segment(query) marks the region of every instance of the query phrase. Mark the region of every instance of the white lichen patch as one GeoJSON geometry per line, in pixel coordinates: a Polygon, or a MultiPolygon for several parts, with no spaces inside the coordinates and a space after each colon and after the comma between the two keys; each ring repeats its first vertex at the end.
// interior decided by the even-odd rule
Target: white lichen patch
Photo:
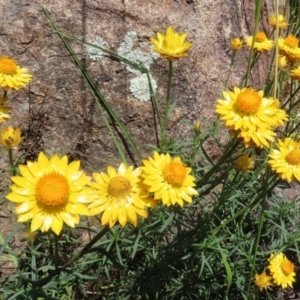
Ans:
{"type": "MultiPolygon", "coordinates": [[[[130,86],[129,88],[134,97],[138,99],[143,102],[145,101],[149,101],[151,97],[151,95],[148,81],[147,76],[147,74],[143,74],[135,78],[133,78],[130,82],[130,86]]],[[[150,74],[150,78],[153,90],[155,91],[157,89],[157,85],[155,80],[153,79],[151,75],[150,74]]]]}
{"type": "MultiPolygon", "coordinates": [[[[134,63],[143,65],[145,67],[149,70],[151,65],[155,59],[159,58],[159,55],[152,50],[150,43],[142,42],[138,42],[138,37],[136,31],[129,31],[126,35],[118,50],[118,54],[134,63]]],[[[127,70],[139,76],[131,80],[130,86],[130,90],[134,97],[142,101],[149,101],[151,97],[150,93],[149,86],[146,74],[141,74],[141,72],[133,67],[129,64],[124,63],[126,66],[127,70]]],[[[157,85],[155,80],[150,76],[154,92],[156,91],[157,85]]]]}
{"type": "MultiPolygon", "coordinates": [[[[126,35],[118,50],[119,55],[126,58],[131,61],[135,63],[144,65],[149,71],[150,66],[152,62],[160,56],[152,50],[149,43],[141,42],[143,43],[138,43],[138,39],[136,31],[129,31],[126,35]]],[[[126,68],[131,72],[136,74],[140,74],[140,72],[130,66],[131,65],[126,64],[126,68]]]]}
{"type": "MultiPolygon", "coordinates": [[[[85,49],[85,51],[83,55],[84,58],[89,58],[93,60],[99,60],[103,58],[105,54],[103,51],[95,47],[87,45],[84,45],[85,49]]],[[[108,47],[108,43],[101,38],[98,35],[92,44],[99,47],[106,49],[108,47]]]]}

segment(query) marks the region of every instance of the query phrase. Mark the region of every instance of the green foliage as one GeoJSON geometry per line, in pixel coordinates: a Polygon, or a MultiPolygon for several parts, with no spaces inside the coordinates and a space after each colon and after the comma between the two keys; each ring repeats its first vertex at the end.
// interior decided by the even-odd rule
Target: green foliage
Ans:
{"type": "MultiPolygon", "coordinates": [[[[147,77],[161,139],[158,145],[150,145],[156,151],[181,157],[192,170],[196,180],[199,196],[194,197],[193,202],[181,207],[177,205],[167,207],[161,204],[149,210],[148,218],[140,220],[137,227],[116,225],[111,229],[107,226],[102,227],[96,217],[84,219],[76,229],[64,228],[59,236],[50,231],[37,234],[33,239],[29,239],[22,251],[14,251],[10,244],[15,234],[29,224],[20,224],[4,239],[0,233],[0,259],[12,260],[16,271],[12,274],[3,274],[0,279],[0,293],[3,299],[92,299],[179,299],[213,299],[217,300],[230,299],[278,299],[279,287],[273,287],[260,291],[254,283],[254,275],[262,273],[267,267],[270,253],[283,252],[298,267],[299,263],[300,222],[298,198],[285,198],[281,193],[289,185],[271,172],[268,162],[268,150],[250,149],[250,154],[256,157],[254,169],[244,173],[234,169],[237,151],[245,151],[237,137],[238,133],[224,141],[220,123],[216,120],[206,133],[191,126],[191,138],[179,141],[170,139],[167,133],[169,117],[176,103],[170,103],[170,92],[172,84],[172,62],[169,62],[169,72],[165,112],[162,113],[155,96],[149,68],[100,47],[84,43],[114,57],[147,77]],[[209,139],[222,154],[216,158],[211,155],[206,145],[209,139]]],[[[55,31],[73,58],[76,66],[88,85],[120,156],[120,160],[126,162],[127,153],[117,136],[120,131],[128,144],[130,154],[140,161],[139,148],[120,119],[99,90],[70,45],[69,39],[83,42],[60,31],[48,12],[44,9],[46,15],[55,31]],[[118,133],[110,124],[109,120],[113,120],[118,127],[118,133]]],[[[297,114],[298,101],[295,94],[300,87],[294,83],[286,104],[290,111],[291,121],[280,131],[286,136],[298,135],[297,114]]],[[[291,30],[297,34],[299,26],[299,8],[296,1],[290,1],[291,30]]],[[[258,58],[251,50],[247,72],[242,80],[246,84],[258,58]]],[[[265,84],[265,91],[269,93],[275,88],[276,75],[265,84]]],[[[255,32],[258,24],[261,1],[256,1],[255,32]]],[[[17,163],[11,162],[11,169],[2,172],[18,173],[17,163]]],[[[280,89],[285,78],[278,76],[280,89]]],[[[226,87],[231,72],[223,83],[226,87]]]]}

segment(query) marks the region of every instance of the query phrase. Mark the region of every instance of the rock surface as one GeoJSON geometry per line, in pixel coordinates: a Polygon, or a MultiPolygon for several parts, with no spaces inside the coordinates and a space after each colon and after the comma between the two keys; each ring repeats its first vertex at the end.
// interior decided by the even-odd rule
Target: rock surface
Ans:
{"type": "MultiPolygon", "coordinates": [[[[138,37],[137,47],[142,43],[149,43],[149,37],[155,36],[157,31],[165,32],[167,26],[172,25],[177,32],[188,32],[187,40],[193,43],[188,57],[175,62],[172,100],[178,103],[169,123],[170,135],[174,138],[185,138],[192,134],[191,126],[198,118],[207,129],[215,118],[214,109],[215,102],[223,90],[223,82],[229,67],[231,56],[229,45],[230,39],[237,36],[245,37],[250,34],[253,27],[254,4],[246,0],[225,1],[217,0],[167,0],[155,1],[141,0],[105,1],[101,0],[59,1],[46,0],[42,1],[16,0],[9,1],[1,0],[0,4],[2,20],[0,30],[1,55],[13,56],[22,67],[27,67],[34,76],[30,86],[25,89],[10,93],[10,104],[13,108],[11,123],[22,127],[27,139],[24,147],[29,159],[34,159],[36,154],[43,149],[48,155],[69,153],[72,158],[80,158],[86,170],[104,170],[108,163],[117,166],[120,162],[116,149],[97,108],[88,87],[58,35],[52,31],[50,24],[41,8],[46,8],[62,31],[89,42],[93,42],[98,35],[108,44],[110,50],[117,52],[127,33],[134,30],[138,37]]],[[[97,61],[84,56],[85,46],[73,40],[69,40],[71,45],[100,90],[133,137],[145,157],[151,150],[144,145],[156,142],[155,125],[151,101],[142,102],[133,96],[129,89],[131,80],[136,76],[117,60],[106,57],[97,61]]],[[[167,61],[158,59],[151,66],[151,74],[158,84],[157,94],[160,105],[164,107],[166,84],[167,61]]],[[[235,68],[229,83],[229,88],[238,83],[245,65],[241,63],[235,68]]],[[[265,27],[272,5],[272,0],[265,2],[261,27],[265,27]]],[[[256,75],[253,84],[256,88],[260,88],[265,71],[262,67],[256,75]]],[[[237,55],[238,61],[243,61],[249,50],[245,49],[237,55]]]]}

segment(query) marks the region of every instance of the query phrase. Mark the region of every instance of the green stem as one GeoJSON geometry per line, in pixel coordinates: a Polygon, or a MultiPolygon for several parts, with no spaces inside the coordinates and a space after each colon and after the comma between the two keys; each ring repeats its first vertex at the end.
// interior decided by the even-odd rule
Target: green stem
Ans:
{"type": "Polygon", "coordinates": [[[164,119],[164,133],[166,132],[168,124],[169,115],[170,97],[171,88],[172,76],[172,71],[173,67],[172,61],[169,61],[168,79],[167,94],[165,110],[164,119]]]}
{"type": "Polygon", "coordinates": [[[55,256],[54,260],[55,258],[55,272],[59,271],[58,270],[58,262],[59,258],[58,249],[58,237],[54,232],[54,238],[55,256]]]}
{"type": "Polygon", "coordinates": [[[74,262],[77,260],[87,252],[95,243],[109,231],[109,227],[107,224],[89,243],[85,246],[74,256],[62,267],[63,269],[69,266],[74,262]]]}
{"type": "Polygon", "coordinates": [[[234,51],[232,56],[230,65],[227,75],[224,87],[224,90],[226,90],[228,85],[228,83],[231,73],[232,68],[234,64],[234,60],[236,53],[236,51],[234,51]]]}
{"type": "Polygon", "coordinates": [[[12,175],[15,176],[16,174],[16,168],[15,168],[13,160],[12,149],[8,149],[9,161],[11,169],[12,175]]]}

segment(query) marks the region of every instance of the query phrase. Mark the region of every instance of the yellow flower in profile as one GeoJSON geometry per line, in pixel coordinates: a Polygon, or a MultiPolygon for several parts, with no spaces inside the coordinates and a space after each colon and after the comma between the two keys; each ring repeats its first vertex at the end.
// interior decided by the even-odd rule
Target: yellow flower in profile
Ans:
{"type": "Polygon", "coordinates": [[[67,155],[60,158],[57,154],[48,159],[44,153],[40,153],[37,161],[33,162],[28,161],[26,165],[19,165],[19,169],[21,176],[12,176],[13,185],[11,185],[11,192],[5,197],[9,200],[16,203],[15,213],[18,215],[18,222],[25,222],[31,219],[31,233],[39,229],[43,232],[47,231],[51,228],[57,235],[61,232],[64,223],[71,227],[79,223],[79,215],[89,215],[86,203],[91,202],[90,195],[90,189],[85,187],[90,180],[90,177],[86,176],[85,172],[80,170],[80,161],[73,161],[69,165],[67,155]]]}
{"type": "Polygon", "coordinates": [[[0,95],[0,123],[6,122],[5,121],[6,119],[10,119],[11,117],[5,112],[9,112],[11,109],[11,107],[4,105],[7,100],[7,98],[5,97],[1,97],[0,95]]]}
{"type": "Polygon", "coordinates": [[[187,57],[187,52],[192,45],[192,43],[185,41],[187,34],[187,33],[178,34],[170,25],[167,29],[165,36],[163,33],[158,32],[157,35],[157,39],[155,38],[150,38],[151,42],[155,45],[154,46],[153,50],[161,55],[161,57],[166,59],[170,61],[183,57],[187,57]]]}
{"type": "Polygon", "coordinates": [[[22,87],[25,87],[25,84],[31,81],[32,77],[32,75],[28,74],[28,69],[24,68],[20,68],[20,67],[13,58],[3,56],[1,57],[0,58],[0,86],[5,89],[10,88],[17,90],[18,89],[22,87]]]}
{"type": "Polygon", "coordinates": [[[274,42],[268,39],[264,32],[258,32],[255,37],[255,38],[253,36],[249,36],[246,40],[246,45],[250,48],[252,47],[253,39],[254,38],[254,42],[253,47],[256,51],[263,52],[267,51],[273,48],[274,42]]]}
{"type": "MultiPolygon", "coordinates": [[[[287,28],[288,24],[286,22],[286,17],[284,15],[280,14],[278,16],[278,25],[280,29],[284,29],[287,28]]],[[[276,28],[276,21],[277,19],[275,15],[273,15],[275,14],[271,15],[269,19],[269,23],[272,27],[276,28]]]]}
{"type": "Polygon", "coordinates": [[[254,282],[255,284],[261,291],[266,288],[272,285],[272,281],[271,283],[272,278],[270,275],[269,277],[265,271],[260,274],[255,274],[255,278],[254,282]]]}
{"type": "Polygon", "coordinates": [[[283,288],[287,288],[288,286],[292,287],[292,284],[295,280],[296,273],[294,272],[295,268],[294,264],[284,256],[284,254],[280,252],[281,253],[275,254],[271,254],[270,258],[268,259],[269,263],[268,269],[269,269],[274,281],[274,283],[282,287],[283,288]]]}
{"type": "Polygon", "coordinates": [[[290,138],[286,138],[283,140],[279,140],[277,145],[278,149],[272,149],[269,156],[270,158],[268,162],[270,165],[273,171],[275,171],[281,179],[284,179],[290,182],[295,181],[300,181],[300,143],[290,138]]]}
{"type": "Polygon", "coordinates": [[[290,74],[292,78],[299,82],[300,82],[300,65],[296,68],[292,69],[290,74]]]}
{"type": "Polygon", "coordinates": [[[254,168],[254,161],[253,157],[250,156],[249,153],[245,153],[239,152],[237,153],[237,157],[233,164],[234,168],[239,171],[243,173],[245,173],[250,170],[254,168]]]}
{"type": "Polygon", "coordinates": [[[283,125],[285,120],[287,120],[287,116],[285,112],[277,107],[274,99],[270,98],[265,98],[263,95],[263,91],[257,91],[253,89],[247,88],[240,89],[235,87],[233,92],[229,91],[224,91],[223,94],[224,99],[217,99],[218,103],[216,106],[216,112],[220,114],[220,119],[226,121],[225,125],[235,130],[239,129],[252,132],[257,130],[257,128],[264,129],[269,129],[273,126],[283,125]]]}
{"type": "Polygon", "coordinates": [[[15,129],[11,126],[4,128],[3,127],[0,138],[0,143],[4,148],[5,149],[16,149],[20,143],[22,143],[24,139],[24,137],[21,137],[21,129],[19,128],[15,129]]]}
{"type": "Polygon", "coordinates": [[[243,45],[243,41],[239,38],[235,38],[231,40],[231,42],[230,46],[232,50],[237,51],[241,49],[243,45]]]}
{"type": "Polygon", "coordinates": [[[285,38],[279,38],[278,41],[278,46],[280,53],[281,54],[286,56],[289,61],[296,61],[300,60],[300,48],[298,47],[299,41],[300,40],[296,37],[292,35],[289,35],[285,38]]]}
{"type": "Polygon", "coordinates": [[[195,123],[194,127],[194,131],[197,133],[200,133],[201,129],[201,124],[200,120],[197,120],[195,123]]]}
{"type": "Polygon", "coordinates": [[[278,67],[279,69],[283,69],[287,67],[288,63],[287,57],[284,55],[280,55],[278,58],[278,67]]]}
{"type": "Polygon", "coordinates": [[[107,173],[93,173],[93,177],[96,182],[90,182],[89,185],[94,189],[95,199],[89,206],[90,215],[102,214],[101,219],[102,225],[109,224],[111,229],[117,221],[124,227],[128,221],[136,227],[139,215],[147,219],[147,207],[155,205],[155,202],[149,198],[149,194],[146,190],[141,180],[140,176],[142,171],[140,167],[133,170],[133,166],[127,167],[123,162],[116,171],[111,165],[107,169],[107,173]]]}
{"type": "Polygon", "coordinates": [[[159,200],[161,199],[164,205],[170,206],[178,203],[182,208],[184,201],[191,203],[192,201],[192,195],[198,195],[198,192],[193,188],[195,179],[195,177],[189,174],[193,170],[189,168],[182,162],[180,157],[171,158],[169,154],[159,154],[154,151],[154,157],[143,161],[144,165],[142,168],[143,172],[144,183],[148,188],[149,192],[154,193],[154,199],[159,200]]]}

